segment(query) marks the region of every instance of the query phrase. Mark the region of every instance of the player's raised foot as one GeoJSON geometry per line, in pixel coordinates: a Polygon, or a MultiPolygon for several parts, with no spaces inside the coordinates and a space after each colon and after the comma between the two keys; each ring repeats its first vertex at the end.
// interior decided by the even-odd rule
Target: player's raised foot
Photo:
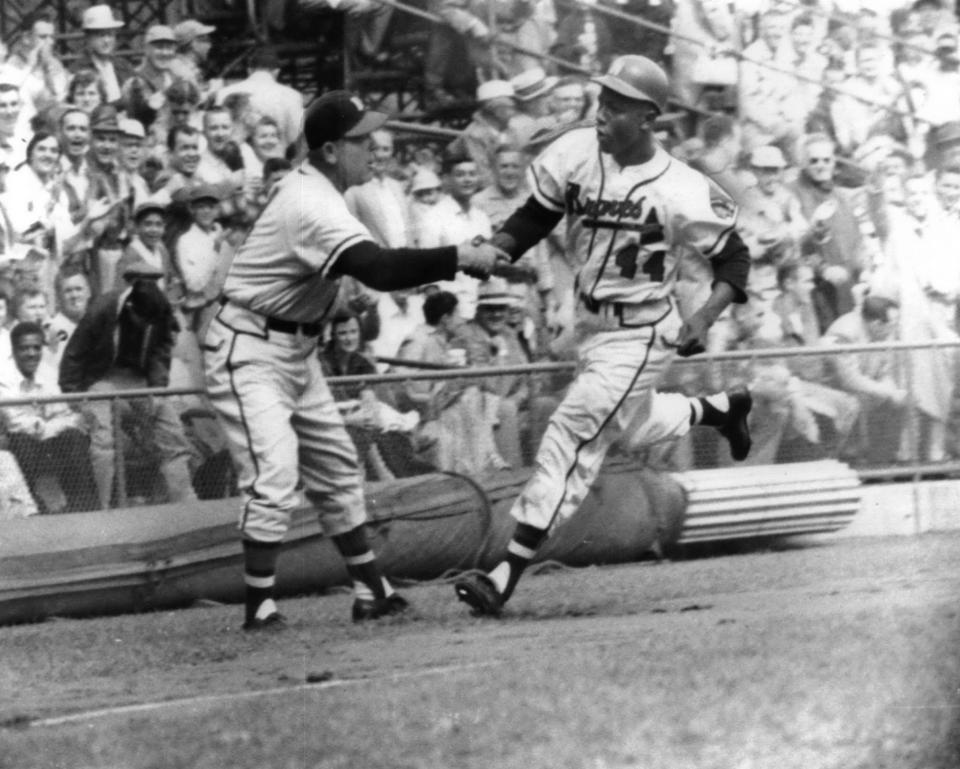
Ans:
{"type": "Polygon", "coordinates": [[[748,416],[752,407],[752,397],[747,387],[738,387],[728,392],[729,406],[724,423],[716,429],[725,437],[729,444],[731,455],[734,460],[741,461],[748,456],[752,443],[748,423],[748,416]]]}
{"type": "Polygon", "coordinates": [[[380,599],[368,599],[356,598],[352,608],[352,622],[360,622],[377,619],[382,617],[399,615],[405,613],[410,607],[409,602],[396,592],[387,597],[380,599]]]}
{"type": "Polygon", "coordinates": [[[496,617],[501,614],[504,602],[503,598],[492,581],[486,574],[465,574],[454,583],[455,591],[458,599],[470,607],[474,616],[489,616],[496,617]]]}
{"type": "Polygon", "coordinates": [[[269,631],[274,632],[284,630],[287,626],[285,617],[278,612],[274,612],[262,618],[255,617],[245,622],[242,627],[243,631],[250,632],[269,631]]]}

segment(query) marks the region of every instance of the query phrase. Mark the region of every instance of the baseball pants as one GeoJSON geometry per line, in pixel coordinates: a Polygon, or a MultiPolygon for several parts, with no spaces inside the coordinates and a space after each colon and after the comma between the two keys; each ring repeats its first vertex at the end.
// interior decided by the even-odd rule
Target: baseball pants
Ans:
{"type": "Polygon", "coordinates": [[[510,512],[518,521],[545,530],[576,512],[597,476],[608,450],[624,431],[630,431],[633,445],[647,445],[682,437],[689,431],[691,410],[688,397],[680,394],[660,393],[654,389],[675,354],[675,343],[680,322],[675,309],[660,321],[640,327],[592,331],[585,338],[582,322],[579,334],[583,340],[578,349],[578,374],[549,422],[534,463],[534,473],[510,512]]]}
{"type": "Polygon", "coordinates": [[[308,500],[316,507],[324,533],[331,537],[352,530],[367,520],[358,456],[321,370],[315,337],[266,330],[266,318],[228,303],[221,308],[207,330],[202,344],[207,392],[231,448],[243,500],[239,527],[244,536],[260,542],[281,542],[288,528],[291,512],[303,502],[298,491],[301,481],[308,500]]]}

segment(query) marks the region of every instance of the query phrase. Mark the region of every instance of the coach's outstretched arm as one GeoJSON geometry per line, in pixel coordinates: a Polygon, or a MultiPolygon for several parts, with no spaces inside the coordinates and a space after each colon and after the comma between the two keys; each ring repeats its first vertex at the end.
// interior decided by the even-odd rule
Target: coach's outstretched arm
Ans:
{"type": "Polygon", "coordinates": [[[363,241],[346,249],[337,261],[334,270],[337,274],[350,276],[379,291],[391,291],[409,288],[444,280],[453,280],[458,269],[480,279],[488,278],[499,261],[509,263],[511,256],[490,243],[465,242],[460,245],[428,249],[399,248],[386,249],[371,241],[363,241]]]}

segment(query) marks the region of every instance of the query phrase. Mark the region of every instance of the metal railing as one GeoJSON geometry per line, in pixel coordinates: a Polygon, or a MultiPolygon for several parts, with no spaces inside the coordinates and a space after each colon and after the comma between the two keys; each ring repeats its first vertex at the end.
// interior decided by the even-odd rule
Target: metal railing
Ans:
{"type": "MultiPolygon", "coordinates": [[[[864,480],[895,478],[917,482],[925,477],[960,473],[960,438],[957,430],[947,430],[945,455],[928,461],[923,451],[927,440],[924,415],[913,407],[863,409],[855,424],[840,410],[861,408],[856,397],[837,395],[837,385],[826,375],[798,399],[761,387],[762,373],[774,369],[803,389],[805,372],[830,369],[830,361],[838,356],[887,356],[911,402],[915,403],[924,383],[916,380],[912,356],[956,354],[960,342],[888,343],[729,351],[677,360],[662,388],[692,395],[726,388],[739,381],[755,385],[755,448],[768,464],[815,459],[840,459],[853,465],[864,480]],[[887,437],[863,443],[863,436],[884,433],[887,437]],[[818,410],[816,397],[825,397],[824,408],[818,410]]],[[[151,388],[2,399],[0,409],[70,403],[81,415],[87,415],[92,405],[106,401],[114,403],[115,477],[112,506],[165,502],[161,480],[163,459],[152,437],[151,410],[128,406],[173,398],[191,449],[190,466],[199,497],[224,496],[237,490],[229,482],[227,447],[202,389],[180,387],[164,389],[151,388]],[[203,492],[198,476],[214,464],[218,468],[212,489],[203,492]]],[[[533,394],[558,403],[575,370],[575,363],[568,361],[503,367],[402,370],[379,374],[329,378],[329,383],[336,394],[347,387],[372,387],[389,398],[402,393],[408,384],[445,380],[455,388],[483,391],[486,379],[519,377],[533,394]]],[[[642,463],[670,470],[706,469],[731,463],[713,430],[695,430],[677,446],[638,453],[626,443],[618,450],[634,454],[642,463]]],[[[533,413],[533,397],[518,406],[521,417],[533,413]]],[[[63,497],[54,493],[49,509],[63,508],[63,497]]],[[[535,446],[540,436],[522,435],[526,446],[535,446]]],[[[529,462],[533,449],[526,450],[523,458],[529,462]]],[[[48,482],[39,495],[56,485],[48,482]]],[[[411,447],[418,444],[413,430],[411,447]]],[[[491,426],[496,441],[499,428],[491,426]]]]}

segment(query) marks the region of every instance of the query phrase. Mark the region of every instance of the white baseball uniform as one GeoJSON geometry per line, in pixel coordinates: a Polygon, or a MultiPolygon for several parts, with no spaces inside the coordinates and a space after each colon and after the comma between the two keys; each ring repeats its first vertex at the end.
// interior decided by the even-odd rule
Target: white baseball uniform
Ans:
{"type": "Polygon", "coordinates": [[[288,528],[290,513],[300,500],[296,489],[301,479],[307,499],[317,508],[324,531],[329,537],[350,531],[365,521],[366,511],[357,455],[324,377],[317,354],[319,323],[334,305],[340,283],[329,271],[346,248],[372,237],[349,212],[342,196],[323,174],[306,162],[279,182],[266,207],[237,252],[223,287],[224,300],[202,341],[208,393],[231,446],[244,503],[239,527],[246,536],[261,542],[280,542],[288,528]]]}
{"type": "Polygon", "coordinates": [[[533,197],[545,209],[566,215],[568,257],[576,263],[578,374],[550,422],[537,455],[534,473],[511,511],[517,520],[543,530],[575,512],[588,491],[610,446],[626,429],[635,434],[633,442],[653,443],[687,434],[692,411],[687,396],[656,392],[655,387],[674,355],[681,322],[673,297],[681,249],[692,249],[708,259],[721,253],[735,227],[737,208],[731,199],[715,183],[658,148],[650,161],[621,168],[611,156],[600,151],[594,127],[572,130],[549,145],[528,169],[533,197]]]}

